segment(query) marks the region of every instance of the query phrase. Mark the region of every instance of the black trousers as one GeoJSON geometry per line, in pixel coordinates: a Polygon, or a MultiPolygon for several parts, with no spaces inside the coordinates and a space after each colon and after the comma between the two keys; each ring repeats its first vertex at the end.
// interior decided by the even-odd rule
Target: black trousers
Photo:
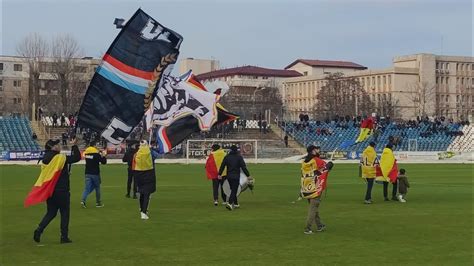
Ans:
{"type": "Polygon", "coordinates": [[[224,194],[223,187],[223,180],[216,179],[212,179],[213,195],[214,202],[218,200],[219,188],[220,186],[221,197],[224,202],[226,202],[226,195],[224,194]]]}
{"type": "Polygon", "coordinates": [[[141,212],[146,213],[147,213],[151,193],[140,193],[139,201],[140,207],[141,212]]]}
{"type": "MultiPolygon", "coordinates": [[[[389,182],[383,182],[383,192],[384,198],[388,198],[388,186],[389,182]]],[[[398,185],[397,181],[394,183],[392,183],[393,187],[392,188],[392,198],[396,198],[397,192],[397,183],[398,185]]]]}
{"type": "Polygon", "coordinates": [[[47,211],[45,215],[41,221],[38,227],[38,231],[42,233],[51,221],[56,217],[58,210],[60,211],[61,217],[60,228],[61,226],[61,237],[66,238],[68,237],[68,229],[70,213],[70,191],[55,191],[51,197],[47,201],[47,211]]]}
{"type": "Polygon", "coordinates": [[[137,184],[135,178],[133,174],[133,172],[129,167],[128,171],[127,188],[127,195],[130,195],[130,193],[132,186],[132,182],[133,184],[133,195],[135,196],[137,192],[137,184]]]}
{"type": "Polygon", "coordinates": [[[372,189],[374,182],[374,178],[368,178],[366,179],[367,183],[367,188],[365,198],[365,200],[371,200],[371,195],[372,189]]]}
{"type": "Polygon", "coordinates": [[[232,204],[237,205],[238,203],[237,198],[237,194],[239,186],[239,182],[240,183],[238,178],[229,178],[228,181],[230,186],[231,192],[229,199],[229,204],[232,204]]]}

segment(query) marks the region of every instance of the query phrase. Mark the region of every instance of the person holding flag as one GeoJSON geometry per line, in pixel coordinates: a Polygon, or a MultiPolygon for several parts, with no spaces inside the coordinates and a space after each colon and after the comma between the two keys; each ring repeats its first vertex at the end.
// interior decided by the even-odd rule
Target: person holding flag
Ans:
{"type": "Polygon", "coordinates": [[[372,189],[375,177],[376,177],[376,167],[378,164],[377,155],[375,150],[375,146],[376,146],[375,142],[370,142],[368,147],[364,150],[362,155],[360,165],[361,163],[361,177],[367,182],[367,187],[364,204],[372,204],[371,195],[372,189]]]}
{"type": "Polygon", "coordinates": [[[389,201],[388,196],[388,185],[390,181],[393,184],[392,193],[392,200],[398,201],[397,196],[397,183],[398,169],[397,162],[393,153],[393,144],[387,144],[382,153],[380,161],[380,166],[381,176],[376,179],[383,181],[383,193],[385,201],[389,201]]]}
{"type": "Polygon", "coordinates": [[[41,235],[50,222],[57,216],[58,209],[61,215],[61,221],[60,225],[61,231],[60,244],[72,242],[69,236],[68,231],[70,212],[70,174],[71,164],[79,162],[81,158],[80,152],[76,143],[76,139],[71,140],[71,154],[67,156],[60,153],[61,149],[60,140],[55,140],[49,139],[45,145],[45,153],[41,165],[41,170],[40,175],[32,189],[26,198],[24,202],[25,207],[31,206],[46,201],[47,203],[47,211],[38,226],[33,235],[33,240],[39,244],[41,235]]]}
{"type": "MultiPolygon", "coordinates": [[[[206,162],[205,168],[206,170],[206,174],[208,179],[212,180],[214,206],[218,206],[218,201],[219,187],[221,192],[221,197],[224,205],[228,205],[227,204],[226,196],[223,190],[223,180],[218,178],[218,171],[220,168],[223,160],[227,153],[217,144],[213,144],[211,148],[212,151],[206,162]]],[[[224,176],[228,175],[225,168],[222,174],[224,176]]]]}
{"type": "Polygon", "coordinates": [[[133,157],[132,168],[134,172],[135,179],[137,183],[137,188],[140,195],[139,201],[140,207],[140,211],[141,219],[145,220],[149,219],[148,212],[148,207],[151,194],[156,191],[156,177],[154,165],[154,159],[159,156],[155,151],[151,149],[146,140],[141,140],[139,148],[133,157]]]}
{"type": "Polygon", "coordinates": [[[309,204],[306,225],[304,232],[306,234],[313,234],[312,228],[313,224],[316,224],[318,233],[324,231],[326,226],[321,221],[319,214],[319,207],[320,205],[322,192],[326,189],[328,173],[333,168],[333,163],[331,162],[326,163],[325,161],[319,158],[318,150],[316,146],[310,145],[307,149],[307,155],[301,165],[301,197],[308,199],[309,204]]]}
{"type": "Polygon", "coordinates": [[[228,180],[231,191],[227,205],[226,203],[226,208],[231,211],[235,208],[239,208],[240,206],[238,203],[237,196],[238,190],[240,183],[240,171],[241,169],[251,183],[253,180],[246,166],[246,164],[236,145],[232,145],[230,148],[230,152],[224,158],[219,169],[218,179],[221,179],[225,169],[227,173],[226,179],[228,180]]]}

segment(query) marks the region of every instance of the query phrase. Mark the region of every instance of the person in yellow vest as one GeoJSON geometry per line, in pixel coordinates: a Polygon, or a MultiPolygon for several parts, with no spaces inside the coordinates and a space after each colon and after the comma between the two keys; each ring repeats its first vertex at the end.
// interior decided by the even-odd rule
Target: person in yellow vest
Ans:
{"type": "Polygon", "coordinates": [[[154,159],[159,156],[155,151],[151,149],[146,140],[141,140],[139,148],[133,157],[132,168],[137,184],[137,189],[140,195],[139,199],[140,209],[140,213],[141,219],[145,220],[149,219],[148,212],[148,208],[150,197],[150,195],[156,191],[156,176],[154,166],[154,159]]]}
{"type": "Polygon", "coordinates": [[[374,181],[376,177],[376,166],[378,163],[377,155],[375,149],[376,144],[374,142],[370,142],[368,147],[364,150],[361,159],[362,178],[366,179],[367,187],[364,204],[371,204],[372,202],[371,194],[374,181]]]}
{"type": "MultiPolygon", "coordinates": [[[[211,146],[212,151],[206,162],[205,166],[207,178],[212,181],[213,193],[214,206],[218,206],[218,199],[219,189],[220,187],[222,202],[223,206],[227,204],[226,196],[223,190],[223,179],[218,179],[218,171],[220,168],[223,160],[227,153],[217,144],[211,146]]],[[[222,175],[225,176],[228,174],[225,168],[222,175]]]]}

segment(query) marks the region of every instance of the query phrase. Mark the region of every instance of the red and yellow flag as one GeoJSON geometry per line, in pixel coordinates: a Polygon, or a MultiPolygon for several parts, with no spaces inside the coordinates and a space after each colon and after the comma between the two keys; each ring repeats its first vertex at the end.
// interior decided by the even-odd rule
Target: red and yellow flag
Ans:
{"type": "MultiPolygon", "coordinates": [[[[218,175],[219,170],[223,160],[226,155],[225,151],[223,149],[219,149],[219,150],[211,152],[211,153],[209,157],[206,162],[205,168],[207,177],[209,180],[216,179],[218,175]]],[[[226,174],[226,169],[224,169],[223,176],[227,175],[226,174]]]]}
{"type": "MultiPolygon", "coordinates": [[[[398,169],[397,162],[394,155],[392,150],[388,148],[384,148],[384,149],[381,156],[380,163],[380,169],[383,179],[382,181],[389,181],[393,183],[395,183],[397,179],[398,173],[398,169]]],[[[377,180],[381,180],[378,177],[377,180]]]]}
{"type": "Polygon", "coordinates": [[[356,138],[356,143],[362,142],[369,138],[373,131],[374,125],[375,123],[373,118],[371,117],[364,119],[361,124],[360,131],[360,133],[357,139],[356,138]]]}
{"type": "Polygon", "coordinates": [[[66,160],[66,156],[62,154],[56,154],[50,162],[50,163],[46,165],[42,163],[41,166],[41,171],[40,175],[37,180],[32,189],[26,198],[24,202],[24,206],[27,207],[38,204],[47,200],[53,193],[57,182],[60,176],[65,164],[66,160]]]}

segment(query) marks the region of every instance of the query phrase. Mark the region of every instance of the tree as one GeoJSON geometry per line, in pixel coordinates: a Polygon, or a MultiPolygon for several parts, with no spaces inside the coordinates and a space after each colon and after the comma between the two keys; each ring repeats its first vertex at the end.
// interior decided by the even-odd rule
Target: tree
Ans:
{"type": "Polygon", "coordinates": [[[379,102],[378,103],[377,114],[384,117],[389,116],[392,118],[398,118],[399,116],[399,99],[396,99],[391,96],[391,94],[383,94],[379,102]]]}
{"type": "Polygon", "coordinates": [[[407,91],[408,92],[407,96],[409,101],[412,105],[414,110],[414,116],[421,116],[434,115],[436,110],[430,111],[431,110],[430,106],[436,107],[436,87],[426,82],[418,82],[408,86],[407,91]]]}
{"type": "Polygon", "coordinates": [[[35,103],[37,108],[41,105],[40,101],[39,92],[39,78],[40,74],[39,67],[39,62],[44,58],[48,56],[50,51],[50,47],[46,40],[38,33],[31,33],[19,42],[16,48],[17,55],[24,57],[27,61],[29,66],[29,78],[28,101],[24,104],[28,106],[27,110],[31,115],[31,107],[32,103],[35,103]]]}
{"type": "Polygon", "coordinates": [[[81,66],[76,66],[77,58],[82,55],[82,51],[77,41],[69,33],[64,35],[59,35],[54,38],[52,42],[53,70],[53,74],[58,81],[59,96],[60,96],[62,108],[62,112],[67,113],[73,112],[71,101],[74,101],[77,97],[77,92],[78,88],[76,85],[80,83],[80,73],[76,73],[75,70],[81,66]]]}
{"type": "Polygon", "coordinates": [[[332,73],[326,76],[325,81],[325,85],[321,87],[321,88],[317,95],[317,100],[313,108],[313,117],[319,119],[324,119],[332,117],[336,115],[344,116],[345,115],[358,115],[371,113],[373,106],[367,93],[356,79],[344,77],[343,73],[337,72],[339,73],[332,73]]]}

